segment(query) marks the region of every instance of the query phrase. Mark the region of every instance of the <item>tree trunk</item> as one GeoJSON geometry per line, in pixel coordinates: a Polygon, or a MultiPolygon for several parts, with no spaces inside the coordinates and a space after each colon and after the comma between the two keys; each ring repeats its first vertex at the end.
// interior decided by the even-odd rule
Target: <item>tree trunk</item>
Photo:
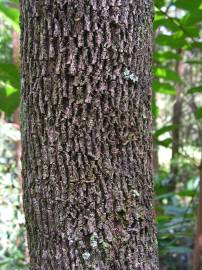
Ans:
{"type": "MultiPolygon", "coordinates": [[[[153,158],[153,169],[154,173],[158,173],[159,169],[159,156],[158,147],[157,143],[153,143],[153,154],[152,152],[153,158]]],[[[155,131],[157,128],[157,121],[156,117],[153,117],[153,130],[155,131]]],[[[156,102],[156,93],[157,92],[153,91],[153,102],[156,102]]]]}
{"type": "Polygon", "coordinates": [[[151,66],[153,6],[151,0],[85,0],[75,1],[61,0],[27,1],[21,0],[22,97],[22,106],[21,121],[23,154],[22,158],[23,174],[24,205],[31,265],[31,270],[98,269],[107,270],[158,269],[156,234],[152,203],[153,199],[152,169],[151,120],[150,102],[151,98],[151,66]]]}
{"type": "Polygon", "coordinates": [[[196,229],[195,242],[193,256],[193,270],[200,270],[202,266],[202,157],[199,168],[200,172],[199,192],[199,200],[198,209],[197,220],[196,229]]]}
{"type": "MultiPolygon", "coordinates": [[[[175,191],[176,184],[179,177],[179,165],[177,162],[179,156],[180,144],[181,140],[180,139],[180,132],[181,128],[180,126],[182,122],[182,109],[183,101],[182,97],[183,91],[183,84],[180,82],[176,87],[176,99],[173,108],[173,112],[172,123],[174,127],[174,128],[172,132],[172,153],[171,166],[170,171],[171,169],[171,182],[169,186],[169,190],[171,191],[175,191]]],[[[176,67],[176,71],[181,78],[184,74],[185,65],[182,59],[181,61],[178,61],[176,67]]],[[[182,50],[179,50],[178,52],[183,58],[183,54],[184,54],[182,50]]]]}

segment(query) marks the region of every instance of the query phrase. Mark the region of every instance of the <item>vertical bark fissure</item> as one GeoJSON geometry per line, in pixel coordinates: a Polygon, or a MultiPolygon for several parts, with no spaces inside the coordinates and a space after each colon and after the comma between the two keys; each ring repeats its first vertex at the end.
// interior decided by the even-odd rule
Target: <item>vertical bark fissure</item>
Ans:
{"type": "Polygon", "coordinates": [[[29,1],[21,0],[21,22],[22,84],[21,121],[23,154],[22,161],[24,204],[31,264],[31,269],[100,269],[107,270],[158,269],[156,234],[152,203],[153,197],[151,145],[151,66],[153,6],[151,0],[108,0],[69,1],[59,0],[29,1]]]}

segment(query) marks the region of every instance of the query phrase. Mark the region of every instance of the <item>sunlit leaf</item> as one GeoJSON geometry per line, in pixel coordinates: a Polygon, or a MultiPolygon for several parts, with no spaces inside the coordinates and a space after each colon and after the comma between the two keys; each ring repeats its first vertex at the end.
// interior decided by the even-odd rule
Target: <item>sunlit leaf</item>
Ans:
{"type": "Polygon", "coordinates": [[[14,8],[12,8],[7,5],[6,5],[5,1],[1,0],[0,1],[0,11],[3,15],[3,16],[9,20],[14,28],[17,32],[20,32],[19,21],[19,10],[18,10],[14,8]]]}
{"type": "Polygon", "coordinates": [[[175,95],[176,93],[176,91],[172,85],[168,83],[161,83],[155,80],[153,82],[153,90],[156,92],[164,94],[175,95]]]}
{"type": "Polygon", "coordinates": [[[20,99],[20,97],[19,90],[15,88],[8,84],[4,84],[2,83],[0,87],[0,110],[5,112],[8,116],[9,115],[15,111],[19,105],[20,99]]]}
{"type": "Polygon", "coordinates": [[[185,190],[178,193],[178,195],[182,197],[193,197],[196,193],[196,191],[192,190],[185,190]]]}
{"type": "Polygon", "coordinates": [[[156,67],[154,70],[154,74],[155,76],[160,78],[164,78],[165,80],[172,81],[180,82],[181,80],[179,74],[174,71],[166,68],[160,67],[156,67]]]}
{"type": "Polygon", "coordinates": [[[182,56],[178,53],[177,53],[170,51],[160,52],[162,51],[156,51],[158,52],[154,52],[154,60],[156,61],[165,62],[167,59],[167,61],[174,60],[178,60],[178,61],[182,59],[182,56]]]}

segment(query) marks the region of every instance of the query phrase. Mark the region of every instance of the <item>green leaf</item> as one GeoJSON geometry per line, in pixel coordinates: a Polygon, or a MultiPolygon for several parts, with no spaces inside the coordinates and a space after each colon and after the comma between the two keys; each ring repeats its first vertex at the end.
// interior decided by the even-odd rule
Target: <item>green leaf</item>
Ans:
{"type": "Polygon", "coordinates": [[[202,22],[202,10],[195,10],[194,12],[190,12],[185,15],[182,19],[182,22],[184,26],[188,26],[197,24],[198,23],[202,22]]]}
{"type": "Polygon", "coordinates": [[[159,141],[161,140],[156,140],[156,144],[159,145],[164,146],[162,147],[168,148],[169,146],[172,142],[172,138],[168,138],[163,140],[159,141]]]}
{"type": "Polygon", "coordinates": [[[0,63],[0,80],[5,82],[9,82],[14,88],[20,89],[20,75],[18,70],[16,66],[17,65],[5,63],[0,63]]]}
{"type": "Polygon", "coordinates": [[[169,30],[173,32],[179,31],[181,30],[178,24],[173,21],[174,20],[169,20],[166,18],[163,18],[154,20],[154,27],[155,31],[158,27],[162,27],[163,26],[169,30]]]}
{"type": "Polygon", "coordinates": [[[201,107],[197,108],[197,110],[195,111],[195,115],[196,119],[201,119],[202,117],[202,107],[201,107]]]}
{"type": "Polygon", "coordinates": [[[160,223],[161,222],[162,223],[170,221],[170,217],[166,215],[159,215],[161,216],[157,216],[157,222],[160,223]]]}
{"type": "Polygon", "coordinates": [[[165,7],[165,0],[155,0],[155,6],[157,6],[159,8],[163,7],[164,5],[165,7]]]}
{"type": "Polygon", "coordinates": [[[17,108],[19,106],[20,100],[20,95],[19,90],[15,88],[8,84],[4,84],[2,83],[0,87],[0,110],[5,112],[7,115],[11,115],[17,108]]]}
{"type": "Polygon", "coordinates": [[[181,6],[182,8],[183,9],[192,11],[196,12],[194,11],[198,8],[200,8],[201,2],[202,4],[201,0],[196,0],[192,1],[188,0],[176,0],[178,1],[174,4],[178,7],[181,6]]]}
{"type": "Polygon", "coordinates": [[[173,86],[168,83],[161,83],[155,80],[154,82],[153,80],[153,89],[154,91],[159,93],[166,94],[175,95],[176,93],[176,91],[173,86]]]}
{"type": "Polygon", "coordinates": [[[155,137],[157,138],[162,135],[175,129],[177,127],[174,125],[169,125],[165,126],[155,131],[154,136],[155,137]]]}
{"type": "Polygon", "coordinates": [[[188,90],[188,94],[201,93],[202,93],[202,85],[201,85],[197,87],[193,87],[188,90]]]}
{"type": "Polygon", "coordinates": [[[189,26],[183,27],[184,32],[185,36],[190,37],[199,37],[200,35],[200,31],[198,26],[196,25],[192,26],[189,26]]]}
{"type": "Polygon", "coordinates": [[[19,0],[9,0],[6,2],[10,3],[14,3],[18,5],[19,4],[19,0]]]}
{"type": "Polygon", "coordinates": [[[194,48],[202,49],[202,42],[196,41],[191,43],[191,47],[194,48]]]}
{"type": "Polygon", "coordinates": [[[155,100],[153,98],[152,101],[152,115],[154,119],[157,118],[159,111],[159,109],[157,105],[155,100]]]}
{"type": "Polygon", "coordinates": [[[195,190],[183,190],[185,191],[180,191],[178,194],[179,196],[184,197],[191,197],[195,196],[196,192],[195,190]]]}
{"type": "Polygon", "coordinates": [[[19,21],[19,10],[18,10],[14,8],[8,7],[6,4],[5,5],[3,0],[0,0],[0,11],[4,17],[8,19],[12,24],[12,25],[17,32],[20,32],[19,21]]]}
{"type": "Polygon", "coordinates": [[[170,51],[161,52],[159,51],[160,52],[155,52],[154,55],[154,59],[155,61],[164,62],[167,60],[173,60],[173,59],[178,61],[182,59],[182,56],[180,54],[170,51]]]}
{"type": "Polygon", "coordinates": [[[187,60],[184,62],[192,65],[192,64],[195,65],[193,64],[200,65],[202,64],[202,61],[200,60],[187,60]]]}
{"type": "Polygon", "coordinates": [[[194,13],[196,9],[198,9],[201,3],[201,0],[192,0],[194,1],[188,0],[178,0],[174,2],[175,6],[180,9],[191,11],[194,11],[194,13]]]}
{"type": "Polygon", "coordinates": [[[159,34],[156,38],[156,43],[162,46],[167,46],[175,49],[180,48],[186,47],[187,45],[187,43],[185,37],[184,32],[181,31],[171,35],[161,34],[159,34]]]}
{"type": "Polygon", "coordinates": [[[154,74],[156,77],[163,78],[166,80],[170,81],[174,81],[179,82],[181,81],[180,77],[176,72],[166,68],[161,67],[158,67],[154,68],[154,74]]]}

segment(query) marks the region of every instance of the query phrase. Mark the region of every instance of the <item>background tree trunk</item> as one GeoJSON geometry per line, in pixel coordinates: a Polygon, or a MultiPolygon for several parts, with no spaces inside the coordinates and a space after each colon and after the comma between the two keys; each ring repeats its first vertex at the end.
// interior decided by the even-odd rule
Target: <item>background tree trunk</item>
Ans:
{"type": "MultiPolygon", "coordinates": [[[[174,191],[176,187],[177,179],[178,181],[180,177],[179,172],[179,163],[178,165],[177,160],[179,157],[179,153],[181,144],[180,131],[181,131],[180,127],[182,123],[183,103],[182,95],[183,93],[183,88],[184,86],[181,81],[176,87],[176,99],[173,108],[172,125],[173,123],[174,128],[172,132],[172,150],[171,169],[170,167],[171,175],[171,181],[169,185],[169,187],[170,191],[174,191]]],[[[185,66],[185,65],[182,59],[177,62],[176,69],[176,73],[182,78],[184,74],[185,66]]],[[[184,53],[181,49],[177,52],[183,57],[184,53]]]]}
{"type": "Polygon", "coordinates": [[[153,6],[151,0],[100,0],[77,1],[59,0],[29,1],[21,0],[21,13],[22,89],[22,121],[21,125],[23,154],[22,158],[23,174],[24,206],[32,270],[45,269],[96,269],[111,270],[158,269],[156,234],[152,204],[153,198],[152,170],[151,121],[150,103],[151,99],[151,66],[153,6]]]}
{"type": "Polygon", "coordinates": [[[193,256],[193,270],[200,270],[202,265],[201,258],[202,260],[202,157],[201,159],[200,165],[199,168],[200,172],[199,191],[199,201],[197,217],[196,227],[195,240],[193,256]]]}

